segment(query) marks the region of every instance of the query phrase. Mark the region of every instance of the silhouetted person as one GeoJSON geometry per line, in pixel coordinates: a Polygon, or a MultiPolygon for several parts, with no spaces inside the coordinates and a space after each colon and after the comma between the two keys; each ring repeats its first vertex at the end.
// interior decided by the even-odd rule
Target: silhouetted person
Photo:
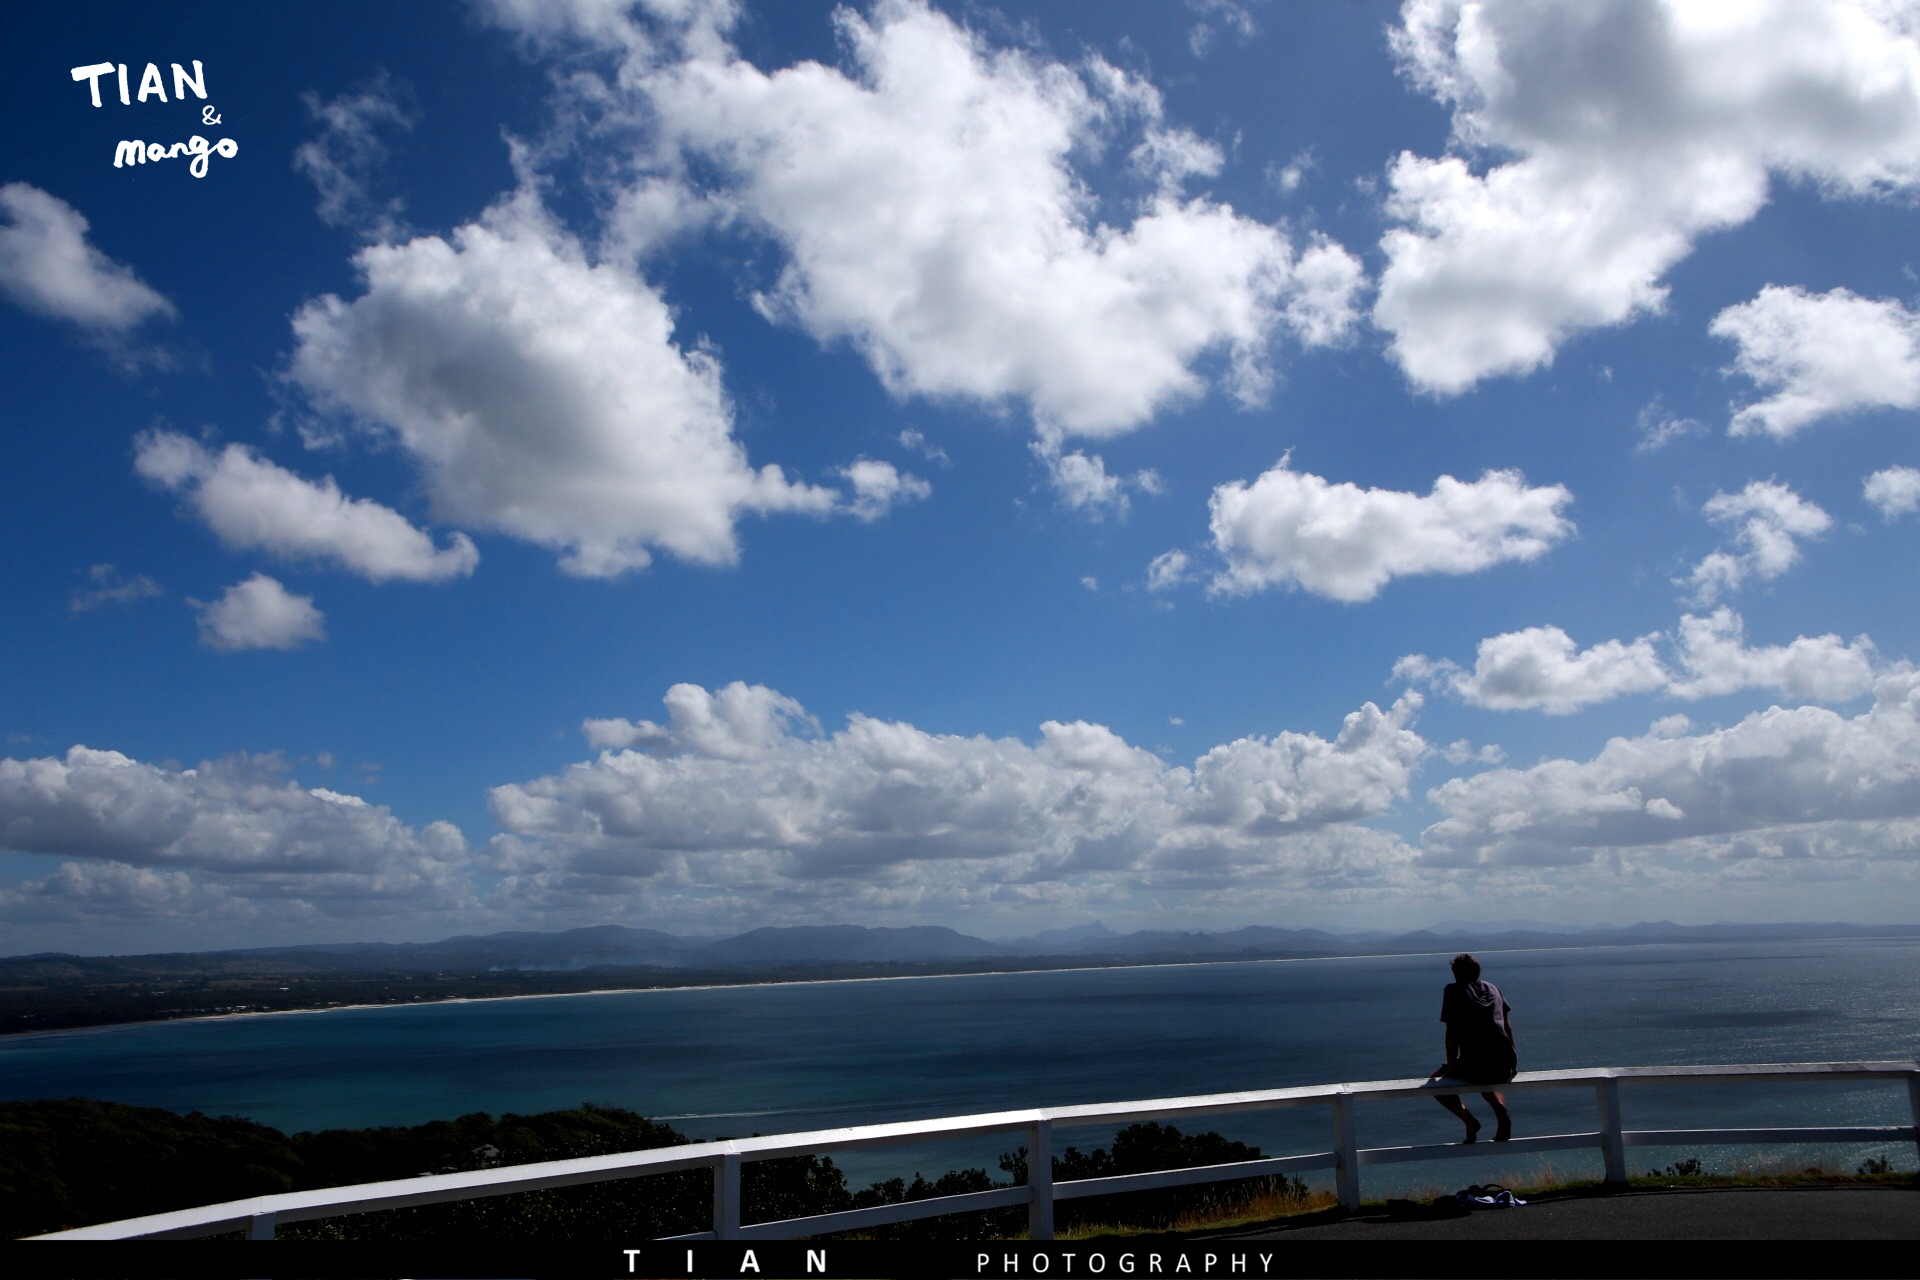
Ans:
{"type": "MultiPolygon", "coordinates": [[[[1518,1072],[1510,1008],[1496,985],[1481,980],[1481,965],[1471,954],[1462,954],[1452,959],[1451,968],[1455,981],[1444,988],[1441,1019],[1446,1026],[1446,1061],[1429,1078],[1437,1082],[1482,1085],[1505,1084],[1518,1072]]],[[[1481,1126],[1456,1093],[1437,1096],[1436,1101],[1465,1122],[1465,1143],[1474,1143],[1481,1126]]],[[[1507,1140],[1511,1137],[1511,1119],[1499,1091],[1481,1091],[1481,1095],[1491,1107],[1496,1120],[1495,1142],[1507,1140]]]]}

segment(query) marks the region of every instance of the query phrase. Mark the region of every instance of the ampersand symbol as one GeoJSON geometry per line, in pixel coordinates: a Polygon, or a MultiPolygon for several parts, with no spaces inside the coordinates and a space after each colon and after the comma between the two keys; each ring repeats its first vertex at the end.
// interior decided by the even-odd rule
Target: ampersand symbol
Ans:
{"type": "Polygon", "coordinates": [[[209,125],[216,125],[221,123],[221,117],[216,114],[212,106],[203,107],[202,116],[203,123],[209,125]]]}

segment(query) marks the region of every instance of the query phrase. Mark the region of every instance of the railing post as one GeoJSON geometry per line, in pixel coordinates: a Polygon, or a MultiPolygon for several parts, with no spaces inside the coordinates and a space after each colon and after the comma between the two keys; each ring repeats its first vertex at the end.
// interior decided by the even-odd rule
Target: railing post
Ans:
{"type": "Polygon", "coordinates": [[[1029,1239],[1038,1241],[1054,1239],[1054,1207],[1050,1120],[1041,1117],[1030,1126],[1028,1140],[1027,1174],[1029,1193],[1029,1239]]]}
{"type": "Polygon", "coordinates": [[[1600,1137],[1605,1166],[1605,1181],[1612,1183],[1625,1183],[1628,1178],[1618,1080],[1608,1077],[1596,1086],[1596,1099],[1599,1113],[1600,1137]]]}
{"type": "Polygon", "coordinates": [[[274,1238],[277,1213],[274,1210],[250,1216],[247,1233],[247,1240],[270,1240],[274,1238]]]}
{"type": "Polygon", "coordinates": [[[1357,1211],[1361,1204],[1360,1181],[1353,1096],[1350,1090],[1341,1087],[1332,1099],[1332,1112],[1337,1194],[1341,1206],[1350,1212],[1357,1211]]]}
{"type": "Polygon", "coordinates": [[[1908,1075],[1907,1082],[1910,1105],[1910,1115],[1915,1128],[1916,1149],[1920,1151],[1920,1070],[1908,1075]]]}
{"type": "Polygon", "coordinates": [[[722,1154],[714,1167],[713,1230],[717,1239],[738,1239],[741,1223],[741,1161],[738,1153],[729,1151],[722,1154]]]}

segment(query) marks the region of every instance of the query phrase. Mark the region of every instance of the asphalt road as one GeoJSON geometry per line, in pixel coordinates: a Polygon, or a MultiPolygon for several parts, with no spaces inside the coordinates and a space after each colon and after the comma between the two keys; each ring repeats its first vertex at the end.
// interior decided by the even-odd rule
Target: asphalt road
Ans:
{"type": "Polygon", "coordinates": [[[1278,1223],[1193,1237],[1197,1240],[1284,1240],[1300,1244],[1343,1241],[1774,1241],[1920,1240],[1920,1186],[1647,1190],[1539,1198],[1520,1208],[1477,1209],[1464,1217],[1424,1218],[1397,1217],[1371,1209],[1344,1219],[1315,1214],[1291,1226],[1278,1223]]]}

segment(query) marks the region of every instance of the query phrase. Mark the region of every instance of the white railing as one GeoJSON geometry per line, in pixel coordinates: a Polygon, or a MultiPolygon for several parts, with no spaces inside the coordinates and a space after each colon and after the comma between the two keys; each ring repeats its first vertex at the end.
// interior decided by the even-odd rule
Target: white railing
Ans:
{"type": "MultiPolygon", "coordinates": [[[[1059,1200],[1313,1170],[1333,1170],[1339,1203],[1351,1210],[1361,1205],[1361,1169],[1369,1165],[1487,1155],[1486,1146],[1450,1144],[1358,1149],[1354,1110],[1363,1102],[1431,1096],[1443,1090],[1424,1080],[1398,1080],[1327,1085],[1003,1112],[738,1139],[265,1196],[51,1233],[38,1239],[190,1238],[244,1230],[250,1239],[271,1239],[277,1224],[702,1168],[713,1173],[713,1230],[672,1239],[787,1239],[868,1228],[895,1222],[1018,1205],[1026,1206],[1031,1240],[1053,1239],[1053,1205],[1059,1200]],[[741,1167],[745,1162],[995,1133],[1023,1134],[1027,1150],[1028,1184],[788,1220],[741,1223],[741,1167]],[[1327,1150],[1229,1164],[1063,1182],[1051,1178],[1054,1129],[1308,1107],[1330,1107],[1333,1145],[1327,1150]]],[[[1595,1093],[1599,1127],[1593,1131],[1512,1139],[1500,1147],[1503,1153],[1599,1148],[1608,1182],[1625,1181],[1627,1146],[1920,1141],[1920,1061],[1871,1062],[1621,1068],[1526,1072],[1500,1088],[1507,1093],[1590,1087],[1595,1093]],[[1905,1080],[1913,1123],[1909,1125],[1746,1129],[1628,1130],[1622,1119],[1621,1085],[1653,1083],[1736,1084],[1810,1081],[1845,1085],[1865,1080],[1905,1080]]]]}

